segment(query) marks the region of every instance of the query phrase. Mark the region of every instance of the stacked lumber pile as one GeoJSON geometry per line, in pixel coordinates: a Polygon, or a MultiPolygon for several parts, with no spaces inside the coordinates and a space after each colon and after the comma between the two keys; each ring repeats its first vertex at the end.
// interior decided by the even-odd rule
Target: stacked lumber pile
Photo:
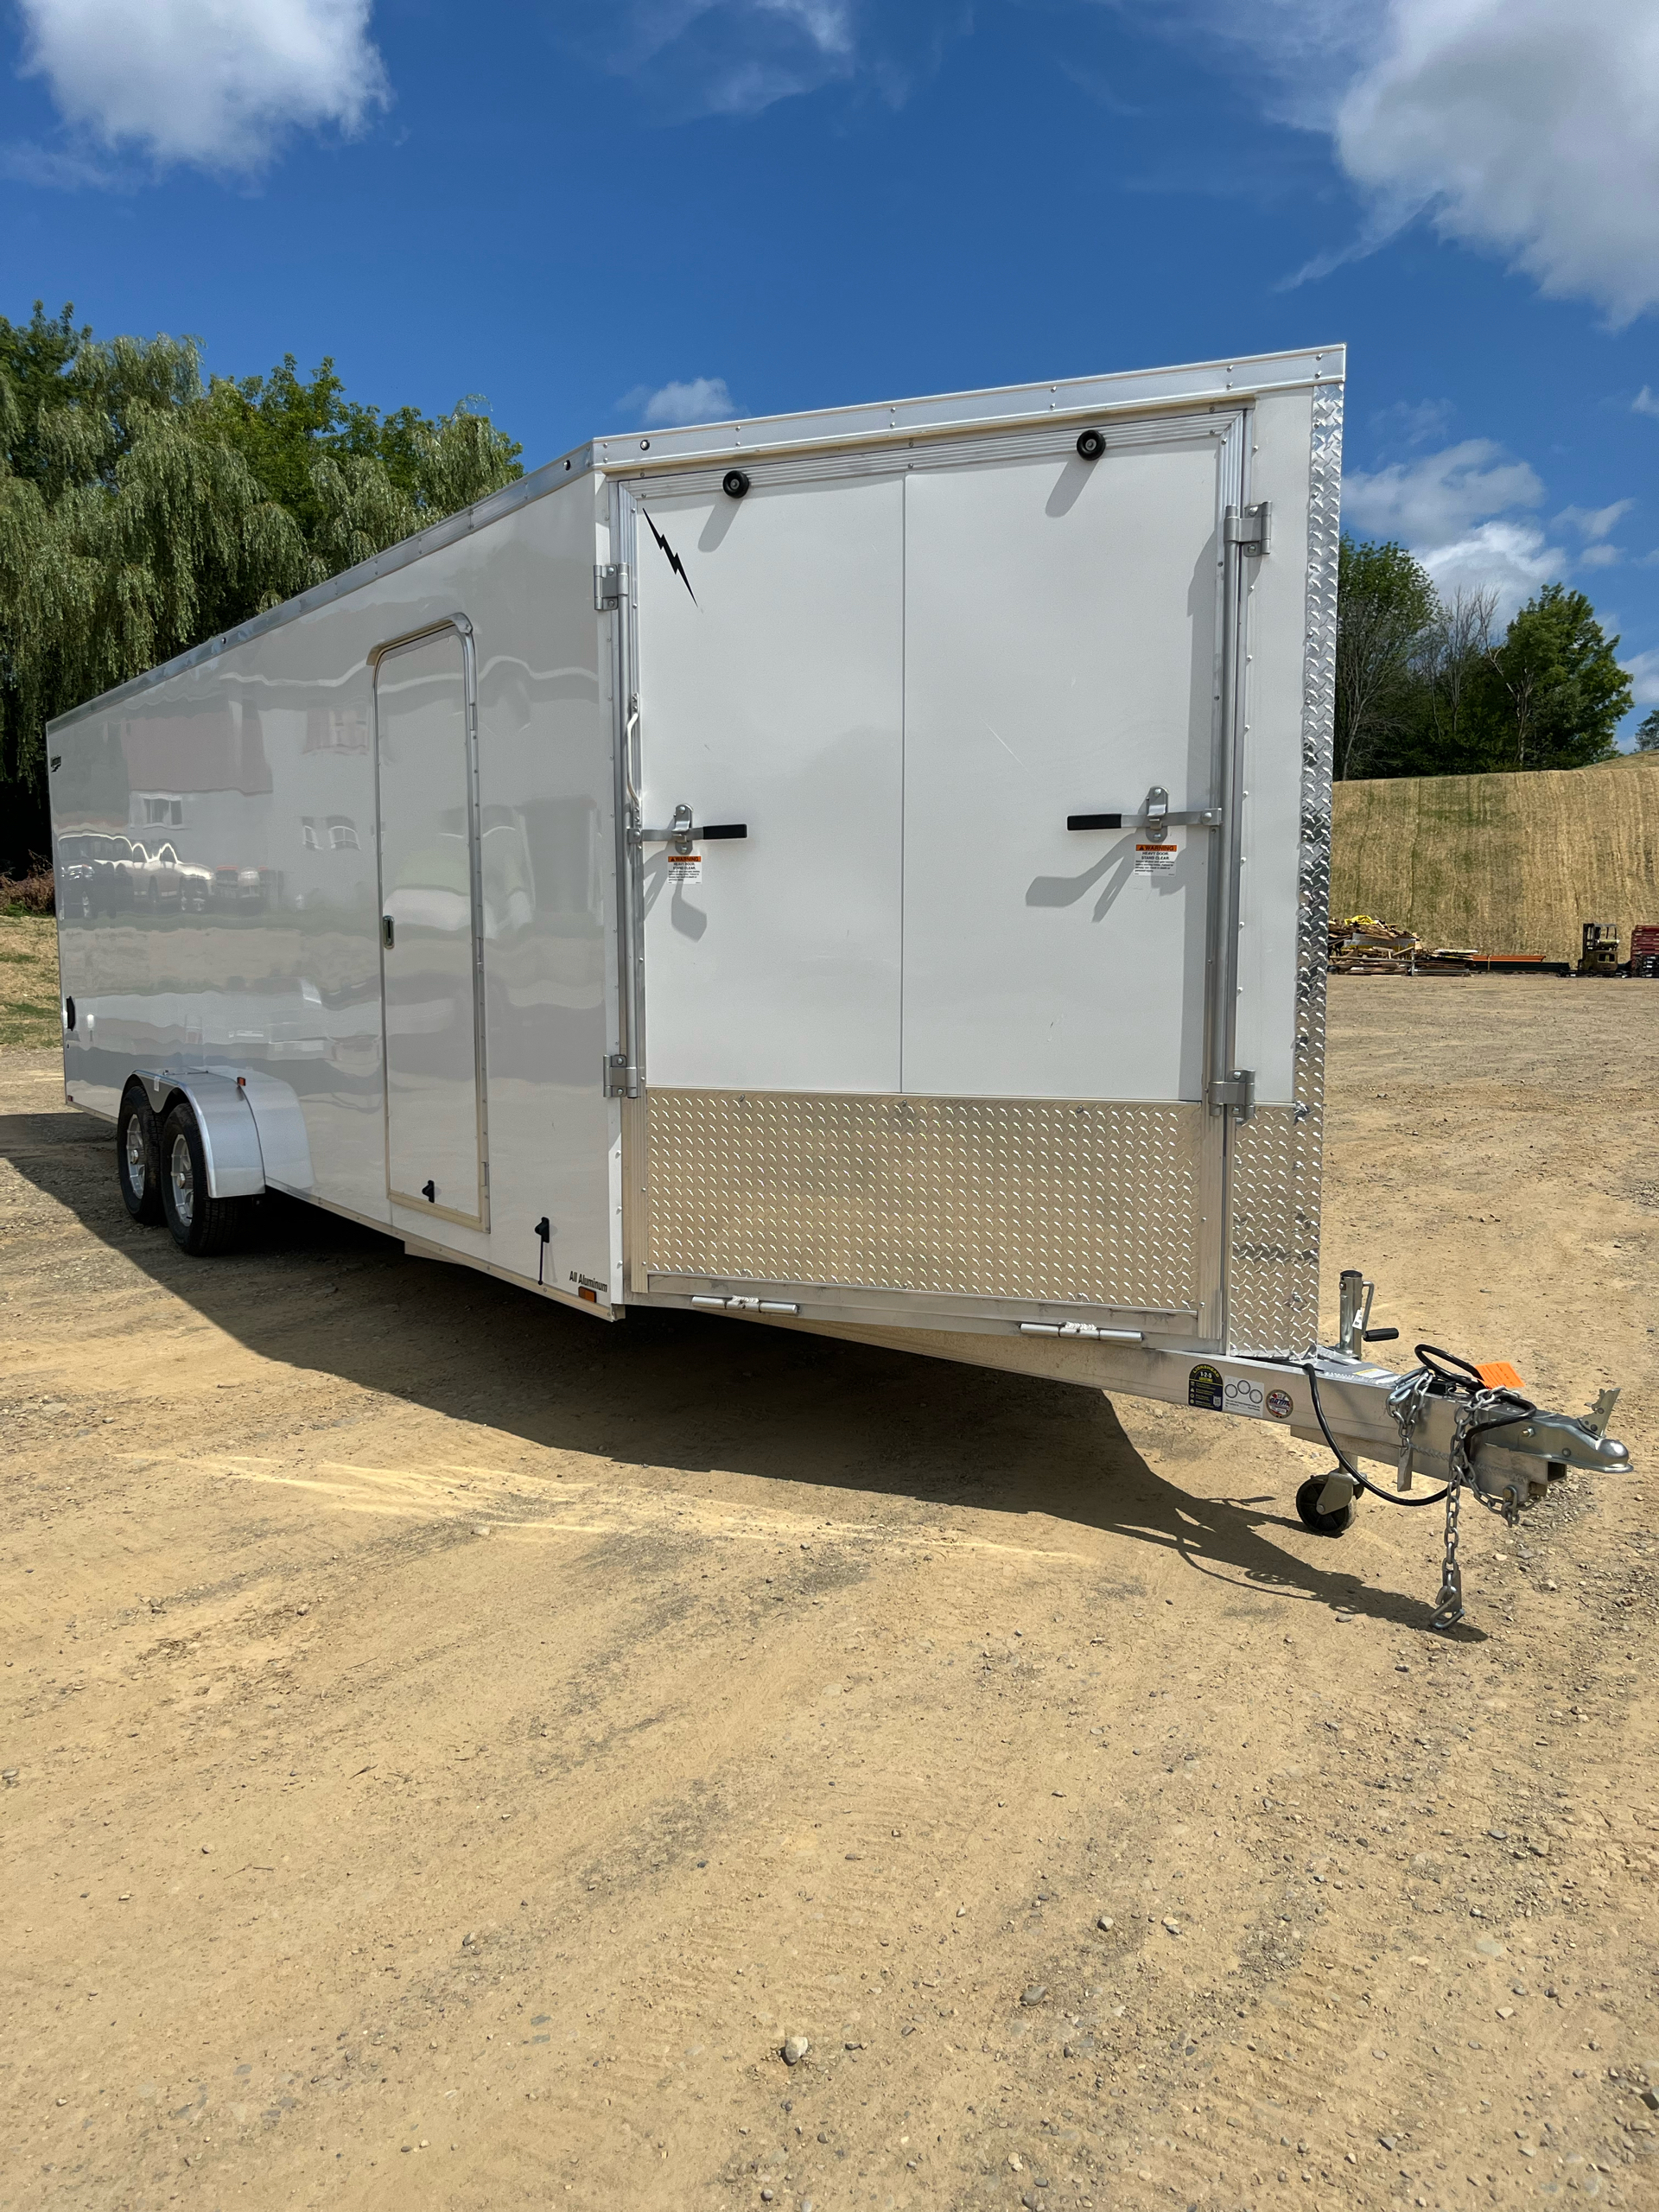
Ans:
{"type": "Polygon", "coordinates": [[[1397,929],[1366,913],[1331,919],[1328,927],[1328,965],[1332,973],[1376,973],[1408,975],[1413,972],[1413,960],[1421,951],[1421,939],[1408,930],[1397,929]]]}
{"type": "MultiPolygon", "coordinates": [[[[1540,955],[1529,953],[1491,953],[1471,947],[1434,946],[1411,931],[1363,913],[1331,920],[1328,925],[1328,969],[1332,973],[1390,974],[1410,976],[1480,973],[1536,973],[1565,976],[1570,972],[1567,963],[1546,962],[1540,955]]],[[[1656,955],[1659,955],[1659,931],[1656,931],[1656,955]]]]}

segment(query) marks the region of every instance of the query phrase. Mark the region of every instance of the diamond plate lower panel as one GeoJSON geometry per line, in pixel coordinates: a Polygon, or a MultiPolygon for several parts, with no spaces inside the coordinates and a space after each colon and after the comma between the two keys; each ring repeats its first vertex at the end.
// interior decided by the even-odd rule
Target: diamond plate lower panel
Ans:
{"type": "Polygon", "coordinates": [[[1300,1117],[1294,1107],[1262,1107],[1233,1135],[1230,1166],[1228,1341],[1233,1350],[1303,1351],[1318,1335],[1319,1146],[1318,1116],[1300,1117]]]}
{"type": "Polygon", "coordinates": [[[655,1090],[648,1096],[646,1270],[652,1273],[1182,1311],[1203,1302],[1197,1257],[1203,1107],[655,1090]]]}

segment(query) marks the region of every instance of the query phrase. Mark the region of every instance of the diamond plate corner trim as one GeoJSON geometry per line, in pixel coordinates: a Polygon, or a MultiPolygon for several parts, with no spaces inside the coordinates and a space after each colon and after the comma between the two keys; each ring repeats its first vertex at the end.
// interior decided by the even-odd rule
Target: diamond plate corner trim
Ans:
{"type": "Polygon", "coordinates": [[[1317,1338],[1319,1147],[1318,1122],[1313,1115],[1302,1121],[1299,1106],[1258,1108],[1252,1121],[1236,1129],[1231,1158],[1229,1264],[1228,1348],[1235,1351],[1301,1351],[1317,1338]]]}
{"type": "Polygon", "coordinates": [[[1253,1121],[1236,1128],[1231,1154],[1227,1340],[1230,1348],[1300,1351],[1317,1340],[1327,937],[1330,887],[1334,689],[1343,397],[1340,384],[1317,387],[1313,398],[1302,724],[1301,829],[1294,1108],[1260,1109],[1253,1121]]]}
{"type": "Polygon", "coordinates": [[[1199,1307],[1198,1248],[1203,1106],[656,1090],[648,1096],[646,1271],[658,1274],[1168,1310],[1199,1307]]]}

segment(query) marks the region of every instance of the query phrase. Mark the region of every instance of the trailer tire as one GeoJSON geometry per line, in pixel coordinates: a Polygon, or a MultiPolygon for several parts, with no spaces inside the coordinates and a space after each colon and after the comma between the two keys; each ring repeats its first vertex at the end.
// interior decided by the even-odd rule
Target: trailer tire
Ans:
{"type": "Polygon", "coordinates": [[[168,1226],[180,1249],[193,1256],[215,1256],[232,1249],[240,1238],[247,1206],[245,1199],[213,1198],[209,1192],[205,1151],[194,1111],[182,1099],[173,1106],[162,1123],[159,1149],[162,1198],[168,1226]]]}
{"type": "Polygon", "coordinates": [[[123,1095],[118,1116],[116,1138],[118,1179],[125,1208],[133,1219],[147,1226],[159,1225],[164,1218],[158,1126],[142,1084],[131,1082],[123,1095]]]}
{"type": "Polygon", "coordinates": [[[1330,1477],[1321,1474],[1310,1478],[1300,1485],[1296,1493],[1295,1503],[1298,1514],[1304,1525],[1314,1533],[1338,1537],[1346,1531],[1353,1519],[1352,1502],[1333,1513],[1319,1510],[1318,1501],[1330,1477]]]}

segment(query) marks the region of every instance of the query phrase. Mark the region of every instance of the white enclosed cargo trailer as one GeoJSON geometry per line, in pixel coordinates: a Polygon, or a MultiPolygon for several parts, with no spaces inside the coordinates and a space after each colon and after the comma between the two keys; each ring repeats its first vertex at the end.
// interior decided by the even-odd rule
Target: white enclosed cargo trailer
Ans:
{"type": "MultiPolygon", "coordinates": [[[[49,733],[68,1096],[114,1119],[126,1203],[200,1251],[226,1243],[245,1202],[275,1188],[610,1319],[634,1304],[696,1306],[1333,1433],[1346,1469],[1301,1502],[1314,1522],[1343,1523],[1361,1455],[1395,1459],[1406,1412],[1391,1371],[1366,1365],[1353,1296],[1335,1350],[1316,1351],[1322,1047],[1343,349],[599,439],[364,565],[62,718],[49,733]]],[[[1536,1414],[1482,1446],[1476,1488],[1531,1495],[1553,1465],[1624,1464],[1595,1424],[1536,1414]]],[[[1416,1405],[1402,1465],[1456,1474],[1471,1391],[1439,1385],[1416,1405]]]]}

